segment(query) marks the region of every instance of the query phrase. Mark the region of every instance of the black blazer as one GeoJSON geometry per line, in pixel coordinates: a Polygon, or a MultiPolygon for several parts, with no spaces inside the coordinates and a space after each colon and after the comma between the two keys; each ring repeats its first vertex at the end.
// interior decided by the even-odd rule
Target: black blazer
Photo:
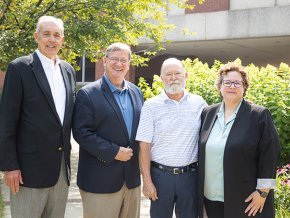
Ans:
{"type": "Polygon", "coordinates": [[[0,112],[0,137],[1,171],[8,171],[20,169],[23,177],[23,186],[34,188],[43,188],[55,185],[59,177],[61,162],[62,151],[64,151],[68,181],[69,184],[70,168],[70,154],[71,146],[70,141],[72,112],[73,112],[75,80],[75,74],[74,70],[68,63],[61,61],[60,67],[66,89],[66,103],[64,121],[62,125],[56,111],[50,87],[41,63],[35,52],[28,56],[18,58],[10,63],[7,70],[1,101],[0,112]]]}
{"type": "MultiPolygon", "coordinates": [[[[275,179],[277,165],[280,149],[278,135],[271,117],[269,110],[263,107],[251,104],[243,100],[227,139],[225,147],[223,167],[224,169],[224,218],[237,218],[248,217],[244,212],[249,203],[243,202],[251,193],[256,190],[257,178],[271,178],[275,179]]],[[[214,124],[221,104],[217,104],[205,108],[202,113],[201,119],[202,123],[199,145],[199,153],[198,190],[199,216],[203,217],[204,184],[205,164],[205,148],[209,135],[214,124]]],[[[273,191],[270,191],[265,203],[262,214],[258,213],[255,217],[274,218],[274,214],[273,199],[274,201],[273,191]]]]}
{"type": "Polygon", "coordinates": [[[113,193],[119,191],[125,183],[129,189],[140,186],[140,175],[138,161],[139,144],[135,141],[135,137],[139,121],[140,114],[143,101],[143,95],[139,88],[129,82],[129,92],[133,107],[133,121],[131,138],[129,138],[125,123],[118,105],[104,77],[86,86],[78,92],[74,111],[73,126],[73,135],[75,139],[80,145],[77,184],[84,191],[95,193],[113,193]],[[129,147],[133,149],[133,156],[129,161],[123,162],[114,159],[118,151],[120,146],[129,147]]]}

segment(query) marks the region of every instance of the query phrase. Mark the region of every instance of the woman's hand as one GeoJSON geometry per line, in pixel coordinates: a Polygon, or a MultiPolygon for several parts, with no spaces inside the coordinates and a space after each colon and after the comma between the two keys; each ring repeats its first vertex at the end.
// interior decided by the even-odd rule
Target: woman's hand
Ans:
{"type": "Polygon", "coordinates": [[[254,191],[254,192],[249,195],[249,197],[244,201],[246,202],[250,202],[250,203],[247,208],[246,207],[245,213],[248,213],[248,216],[255,216],[258,211],[261,213],[263,209],[266,198],[261,197],[258,191],[254,191]]]}

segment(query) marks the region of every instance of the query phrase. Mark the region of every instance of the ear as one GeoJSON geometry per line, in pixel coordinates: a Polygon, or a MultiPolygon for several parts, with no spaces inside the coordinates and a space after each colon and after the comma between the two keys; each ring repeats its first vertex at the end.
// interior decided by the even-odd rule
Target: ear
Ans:
{"type": "Polygon", "coordinates": [[[34,39],[37,44],[38,42],[38,32],[34,32],[34,39]]]}
{"type": "Polygon", "coordinates": [[[187,72],[185,72],[185,78],[187,79],[189,75],[189,73],[187,72]]]}
{"type": "Polygon", "coordinates": [[[160,74],[160,77],[163,82],[163,74],[160,74]]]}
{"type": "Polygon", "coordinates": [[[107,61],[106,57],[104,57],[103,60],[103,65],[105,69],[107,62],[107,61]]]}

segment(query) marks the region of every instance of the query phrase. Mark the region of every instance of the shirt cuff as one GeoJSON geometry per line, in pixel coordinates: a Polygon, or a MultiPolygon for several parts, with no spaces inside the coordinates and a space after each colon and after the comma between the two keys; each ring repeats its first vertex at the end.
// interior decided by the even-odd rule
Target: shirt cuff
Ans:
{"type": "Polygon", "coordinates": [[[276,188],[277,184],[276,179],[257,179],[257,185],[256,189],[272,189],[276,188]]]}

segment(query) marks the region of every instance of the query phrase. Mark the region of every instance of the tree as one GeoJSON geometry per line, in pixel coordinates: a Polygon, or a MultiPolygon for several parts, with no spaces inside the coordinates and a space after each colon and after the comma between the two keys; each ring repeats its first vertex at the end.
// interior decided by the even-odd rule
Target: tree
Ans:
{"type": "MultiPolygon", "coordinates": [[[[171,3],[181,7],[194,7],[186,5],[186,1],[170,0],[166,1],[162,0],[124,0],[120,1],[116,0],[53,0],[1,0],[0,5],[0,69],[4,70],[8,63],[16,57],[30,53],[36,48],[33,35],[38,18],[43,15],[52,15],[61,18],[65,24],[65,42],[60,56],[70,62],[73,62],[77,57],[81,56],[85,53],[86,57],[94,61],[103,55],[103,49],[113,42],[119,41],[124,42],[132,46],[137,46],[139,37],[145,37],[154,41],[154,47],[152,51],[146,50],[142,55],[153,55],[155,51],[161,50],[166,31],[172,29],[174,25],[166,23],[166,12],[171,3]]],[[[135,58],[135,63],[141,64],[148,59],[136,55],[135,58]]]]}

